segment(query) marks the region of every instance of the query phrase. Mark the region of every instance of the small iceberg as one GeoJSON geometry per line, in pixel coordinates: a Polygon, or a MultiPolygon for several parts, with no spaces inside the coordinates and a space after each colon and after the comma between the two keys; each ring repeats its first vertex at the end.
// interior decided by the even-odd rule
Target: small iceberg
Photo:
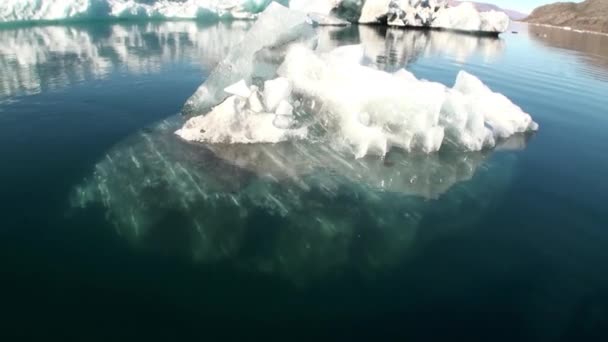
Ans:
{"type": "MultiPolygon", "coordinates": [[[[291,10],[308,14],[310,22],[316,25],[341,26],[351,23],[372,24],[380,24],[394,26],[434,28],[489,34],[498,34],[506,31],[510,21],[506,13],[495,11],[480,12],[470,3],[464,3],[450,8],[447,1],[441,0],[300,0],[279,1],[284,4],[288,3],[291,10]]],[[[148,1],[126,0],[4,0],[0,5],[0,23],[43,21],[150,18],[155,19],[201,19],[210,20],[214,19],[249,20],[256,19],[258,13],[263,11],[275,1],[269,0],[154,0],[148,1]]]]}
{"type": "Polygon", "coordinates": [[[151,1],[116,0],[3,0],[0,6],[0,23],[32,21],[82,20],[87,19],[120,18],[185,19],[213,18],[218,19],[256,19],[256,13],[264,10],[271,0],[162,0],[151,1]]]}
{"type": "Polygon", "coordinates": [[[385,156],[393,147],[410,152],[432,153],[444,148],[466,151],[478,151],[495,147],[497,143],[514,135],[538,130],[538,125],[529,115],[503,95],[494,92],[475,76],[463,71],[458,74],[454,86],[450,88],[442,84],[419,79],[405,70],[389,73],[363,64],[366,54],[363,45],[341,46],[328,52],[316,51],[309,39],[302,39],[306,17],[279,5],[272,5],[262,15],[235,53],[231,53],[187,102],[188,113],[195,115],[176,133],[185,140],[206,143],[275,143],[284,141],[305,139],[322,142],[351,153],[356,159],[371,155],[385,156]],[[269,53],[274,64],[265,68],[265,75],[259,74],[253,66],[267,60],[269,53]],[[275,33],[271,39],[259,33],[267,31],[268,24],[275,33]],[[289,39],[278,39],[273,37],[289,37],[289,39]]]}
{"type": "Polygon", "coordinates": [[[497,34],[506,32],[510,23],[508,15],[503,12],[491,10],[484,12],[479,12],[472,3],[465,2],[453,7],[448,6],[448,1],[440,0],[369,0],[363,1],[341,0],[291,0],[290,8],[300,11],[331,16],[363,24],[385,24],[389,26],[414,27],[443,29],[484,34],[497,34]],[[354,18],[353,13],[359,13],[354,18]]]}

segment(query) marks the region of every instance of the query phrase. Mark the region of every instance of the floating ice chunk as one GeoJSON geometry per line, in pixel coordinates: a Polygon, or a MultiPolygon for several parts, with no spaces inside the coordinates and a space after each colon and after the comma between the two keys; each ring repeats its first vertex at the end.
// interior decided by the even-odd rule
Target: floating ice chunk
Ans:
{"type": "Polygon", "coordinates": [[[282,100],[277,107],[275,112],[277,115],[290,116],[293,114],[293,107],[288,101],[284,100],[282,100]]]}
{"type": "Polygon", "coordinates": [[[509,17],[503,12],[492,11],[479,13],[472,3],[465,2],[457,6],[444,9],[438,12],[434,20],[431,25],[433,27],[472,32],[492,32],[501,33],[506,31],[509,25],[510,21],[509,17]]]}
{"type": "Polygon", "coordinates": [[[265,81],[263,94],[264,98],[264,102],[265,106],[268,111],[275,111],[280,103],[285,100],[291,95],[292,87],[288,79],[281,77],[273,80],[265,81]]]}
{"type": "Polygon", "coordinates": [[[273,1],[261,15],[239,45],[233,48],[225,59],[219,63],[209,76],[203,85],[189,98],[184,107],[184,112],[188,114],[199,114],[208,112],[211,108],[224,100],[228,96],[222,89],[242,79],[249,83],[254,72],[257,60],[261,56],[256,52],[281,46],[307,39],[314,34],[314,30],[307,20],[306,14],[291,10],[273,1]]]}
{"type": "MultiPolygon", "coordinates": [[[[417,79],[405,70],[393,74],[352,63],[351,54],[337,49],[321,57],[303,46],[294,46],[288,53],[284,63],[279,69],[279,74],[291,81],[297,93],[322,103],[318,108],[309,110],[322,122],[337,146],[342,145],[353,152],[357,158],[370,154],[384,155],[391,147],[397,147],[410,151],[418,151],[428,153],[438,151],[444,143],[450,143],[466,150],[477,151],[487,147],[493,147],[497,140],[507,138],[514,134],[538,129],[531,117],[501,94],[494,93],[478,79],[464,71],[459,74],[453,89],[449,89],[441,84],[417,79]]],[[[346,50],[355,50],[354,46],[346,50]]]]}
{"type": "Polygon", "coordinates": [[[481,21],[481,25],[479,30],[483,32],[500,32],[498,33],[506,32],[510,24],[510,20],[507,14],[503,12],[491,10],[489,11],[480,13],[481,21]]]}
{"type": "Polygon", "coordinates": [[[211,143],[276,143],[292,139],[304,139],[307,134],[307,128],[291,129],[286,129],[274,124],[277,115],[270,113],[255,113],[241,107],[242,100],[237,96],[231,96],[206,115],[194,117],[188,120],[180,130],[176,131],[177,135],[188,141],[211,143]]]}
{"type": "Polygon", "coordinates": [[[252,92],[250,88],[246,84],[245,80],[241,79],[240,81],[224,89],[224,91],[230,94],[239,96],[245,98],[249,98],[252,92]]]}
{"type": "Polygon", "coordinates": [[[461,92],[469,99],[468,107],[473,115],[478,115],[483,117],[486,125],[492,130],[494,137],[504,139],[516,133],[521,133],[527,131],[534,131],[538,129],[538,124],[533,121],[530,115],[526,113],[519,107],[511,102],[508,98],[501,94],[493,92],[476,77],[462,70],[458,75],[453,89],[461,92]]]}

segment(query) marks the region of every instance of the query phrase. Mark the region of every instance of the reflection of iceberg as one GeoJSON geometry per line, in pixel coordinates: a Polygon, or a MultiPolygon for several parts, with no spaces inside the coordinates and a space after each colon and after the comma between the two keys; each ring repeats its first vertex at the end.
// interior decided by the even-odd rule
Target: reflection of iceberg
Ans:
{"type": "Polygon", "coordinates": [[[209,69],[213,68],[225,55],[230,49],[240,41],[250,26],[250,22],[220,23],[202,26],[191,22],[163,22],[165,23],[125,24],[118,24],[101,27],[77,26],[38,26],[0,31],[0,70],[0,96],[11,96],[20,93],[36,93],[43,89],[56,88],[87,79],[100,79],[110,72],[119,68],[128,73],[136,74],[156,71],[169,62],[191,59],[198,60],[209,69]]]}
{"type": "MultiPolygon", "coordinates": [[[[275,272],[300,282],[354,263],[363,271],[388,267],[405,254],[418,235],[419,226],[427,219],[445,216],[451,230],[469,223],[499,196],[509,180],[511,169],[508,157],[496,166],[487,162],[488,152],[418,155],[391,153],[385,159],[367,158],[356,160],[322,145],[308,142],[267,145],[222,145],[204,146],[185,144],[171,133],[184,121],[178,116],[131,138],[114,148],[98,163],[92,176],[74,191],[72,199],[75,208],[102,205],[121,234],[140,243],[153,246],[164,239],[181,237],[176,253],[189,253],[200,262],[229,261],[266,272],[275,272]],[[462,209],[467,207],[467,215],[462,215],[462,209]],[[478,170],[483,170],[468,183],[478,170]]],[[[441,232],[424,233],[425,238],[441,232]]]]}
{"type": "Polygon", "coordinates": [[[369,63],[382,70],[393,72],[405,67],[423,57],[444,56],[450,57],[459,62],[465,62],[471,55],[480,56],[485,60],[491,60],[499,56],[503,51],[504,43],[502,39],[442,31],[407,30],[374,26],[355,26],[346,28],[325,28],[319,32],[319,46],[316,50],[329,51],[343,44],[361,44],[364,48],[369,63]]]}

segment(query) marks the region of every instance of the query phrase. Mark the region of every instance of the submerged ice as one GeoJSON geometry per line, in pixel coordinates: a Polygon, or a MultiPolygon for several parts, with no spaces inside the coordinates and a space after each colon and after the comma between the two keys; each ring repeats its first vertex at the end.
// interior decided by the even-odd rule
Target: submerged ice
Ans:
{"type": "MultiPolygon", "coordinates": [[[[170,236],[174,253],[191,255],[197,261],[207,263],[225,261],[256,271],[275,274],[300,283],[351,267],[365,273],[386,270],[403,258],[417,241],[448,233],[471,222],[499,200],[510,179],[513,158],[500,158],[500,163],[490,162],[491,151],[461,153],[411,154],[393,151],[383,159],[369,157],[358,159],[324,144],[303,140],[272,144],[187,144],[172,133],[184,120],[180,117],[174,117],[119,144],[97,163],[91,175],[73,191],[72,202],[75,208],[101,208],[122,236],[138,244],[153,248],[159,244],[167,251],[162,239],[170,236]],[[451,224],[420,232],[421,225],[430,218],[451,224]],[[260,233],[264,235],[264,243],[255,242],[260,233]]],[[[525,136],[516,136],[506,141],[505,146],[525,146],[525,136]]]]}

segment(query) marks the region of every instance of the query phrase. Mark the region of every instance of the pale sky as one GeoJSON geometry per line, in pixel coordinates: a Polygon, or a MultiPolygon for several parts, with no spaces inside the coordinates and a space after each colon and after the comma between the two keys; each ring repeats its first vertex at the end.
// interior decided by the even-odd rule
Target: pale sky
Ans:
{"type": "MultiPolygon", "coordinates": [[[[483,2],[492,3],[506,9],[511,9],[519,11],[526,13],[530,13],[533,9],[541,5],[552,3],[560,1],[571,1],[573,0],[479,0],[479,2],[483,2]]],[[[581,1],[572,1],[574,2],[579,2],[581,1]]]]}

